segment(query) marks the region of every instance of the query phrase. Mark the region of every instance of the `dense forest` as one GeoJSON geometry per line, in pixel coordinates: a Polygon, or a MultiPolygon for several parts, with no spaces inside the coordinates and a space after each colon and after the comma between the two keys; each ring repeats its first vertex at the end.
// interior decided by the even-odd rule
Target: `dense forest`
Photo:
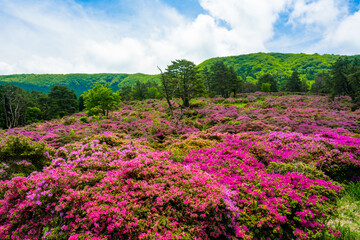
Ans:
{"type": "MultiPolygon", "coordinates": [[[[199,66],[202,68],[212,64],[217,61],[223,61],[226,65],[235,67],[234,68],[240,77],[246,81],[255,83],[262,75],[268,73],[274,76],[280,87],[284,86],[287,77],[291,75],[293,71],[297,70],[301,79],[310,82],[314,81],[316,75],[322,72],[330,70],[332,64],[341,56],[339,55],[331,55],[327,54],[323,55],[315,54],[296,54],[274,53],[255,53],[253,54],[224,57],[212,58],[203,62],[199,66]]],[[[354,56],[350,56],[350,58],[354,58],[354,56]]]]}
{"type": "MultiPolygon", "coordinates": [[[[226,57],[211,58],[198,65],[200,69],[210,68],[216,61],[222,61],[226,65],[233,68],[243,81],[247,82],[256,83],[261,76],[268,73],[272,75],[278,83],[279,88],[284,87],[287,77],[291,76],[292,72],[296,70],[299,74],[300,79],[305,81],[310,85],[314,82],[317,74],[330,70],[332,64],[341,56],[337,55],[301,54],[263,53],[256,53],[243,55],[226,57]]],[[[75,94],[79,96],[97,83],[108,84],[113,91],[117,91],[123,87],[135,85],[137,81],[143,82],[154,81],[160,83],[160,75],[148,75],[139,73],[135,74],[118,74],[103,73],[99,74],[30,74],[4,75],[0,76],[0,84],[10,83],[29,91],[41,91],[47,94],[54,85],[65,85],[70,89],[74,89],[75,94]]],[[[349,56],[350,60],[355,56],[349,56]]]]}
{"type": "Polygon", "coordinates": [[[115,91],[119,90],[120,87],[128,86],[132,86],[137,81],[146,82],[152,80],[156,81],[160,78],[156,75],[148,75],[139,73],[137,74],[121,74],[102,73],[98,74],[26,74],[8,75],[4,75],[0,76],[0,84],[4,84],[9,83],[20,87],[28,91],[38,91],[46,93],[50,92],[51,88],[56,85],[66,85],[69,89],[73,89],[76,95],[79,96],[85,91],[91,88],[95,83],[105,84],[107,83],[112,90],[115,91]]]}

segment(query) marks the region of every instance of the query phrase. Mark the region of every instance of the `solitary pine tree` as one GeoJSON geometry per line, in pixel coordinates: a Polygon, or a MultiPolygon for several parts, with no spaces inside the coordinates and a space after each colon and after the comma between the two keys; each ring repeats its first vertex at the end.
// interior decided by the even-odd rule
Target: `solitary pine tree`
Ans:
{"type": "Polygon", "coordinates": [[[168,66],[164,75],[162,76],[166,78],[163,82],[163,88],[164,86],[164,81],[168,83],[166,83],[169,93],[173,94],[181,99],[182,99],[182,104],[185,108],[190,106],[190,100],[194,97],[204,92],[204,84],[203,79],[201,76],[198,68],[192,61],[184,60],[178,60],[172,61],[172,64],[168,66]]]}

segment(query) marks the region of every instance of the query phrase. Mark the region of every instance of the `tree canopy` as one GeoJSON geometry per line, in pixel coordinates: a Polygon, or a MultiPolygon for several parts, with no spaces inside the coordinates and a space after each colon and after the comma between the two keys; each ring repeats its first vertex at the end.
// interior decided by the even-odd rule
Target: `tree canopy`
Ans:
{"type": "Polygon", "coordinates": [[[70,90],[67,86],[61,85],[57,85],[53,87],[52,87],[48,95],[48,102],[49,100],[48,107],[49,107],[48,112],[50,118],[54,118],[63,117],[67,115],[70,115],[77,112],[79,108],[78,103],[78,102],[75,92],[74,94],[74,90],[70,90]]]}
{"type": "Polygon", "coordinates": [[[210,68],[210,72],[205,68],[203,76],[205,79],[209,94],[210,93],[214,93],[220,95],[225,98],[229,98],[232,92],[235,97],[237,92],[241,92],[242,82],[238,75],[232,66],[227,66],[221,61],[216,61],[210,68]]]}
{"type": "Polygon", "coordinates": [[[165,77],[168,81],[167,86],[168,90],[175,96],[181,99],[184,107],[190,107],[190,100],[196,96],[204,92],[205,89],[204,82],[200,74],[199,68],[192,62],[184,59],[181,60],[176,60],[171,62],[173,63],[166,68],[165,77]]]}
{"type": "Polygon", "coordinates": [[[287,79],[285,90],[291,92],[301,92],[302,90],[302,84],[299,75],[300,74],[296,71],[294,71],[291,75],[291,77],[287,79]]]}
{"type": "Polygon", "coordinates": [[[96,84],[94,87],[87,92],[85,92],[83,96],[84,98],[84,102],[85,108],[89,111],[91,115],[94,114],[102,113],[104,116],[108,116],[110,111],[115,110],[116,106],[120,102],[120,98],[119,94],[114,92],[106,85],[96,84]]]}
{"type": "Polygon", "coordinates": [[[277,82],[273,76],[273,75],[267,73],[263,75],[258,79],[258,80],[256,85],[258,90],[263,91],[264,86],[269,92],[276,92],[278,91],[277,82]]]}
{"type": "MultiPolygon", "coordinates": [[[[278,89],[283,89],[287,78],[291,75],[294,70],[297,70],[301,79],[309,83],[313,83],[317,74],[331,70],[332,66],[340,56],[327,54],[323,55],[315,54],[294,54],[272,53],[254,53],[250,54],[209,59],[198,65],[199,69],[203,70],[208,69],[217,61],[222,61],[227,67],[232,67],[237,74],[244,81],[255,83],[263,75],[269,73],[274,77],[278,84],[278,89]]],[[[59,85],[65,85],[70,89],[74,89],[75,95],[80,96],[84,91],[88,91],[94,85],[98,83],[103,84],[107,84],[113,91],[117,91],[122,88],[127,86],[132,87],[138,80],[142,83],[153,81],[159,84],[161,76],[159,74],[155,75],[150,75],[138,73],[134,74],[116,73],[102,73],[98,74],[30,74],[0,75],[0,84],[4,84],[9,83],[20,87],[28,91],[40,91],[48,94],[52,86],[59,85]]],[[[349,56],[350,61],[356,56],[349,56]]]]}

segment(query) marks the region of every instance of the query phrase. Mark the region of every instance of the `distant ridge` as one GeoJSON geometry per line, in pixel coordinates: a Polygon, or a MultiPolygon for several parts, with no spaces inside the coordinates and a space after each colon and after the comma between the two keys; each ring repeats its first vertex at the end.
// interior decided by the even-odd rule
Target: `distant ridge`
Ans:
{"type": "MultiPolygon", "coordinates": [[[[332,64],[340,57],[345,55],[315,54],[306,54],[302,53],[298,54],[288,53],[254,53],[242,55],[212,58],[207,60],[198,65],[202,69],[209,67],[216,61],[223,61],[226,65],[234,67],[238,74],[243,79],[247,81],[254,82],[262,75],[266,73],[270,73],[274,75],[280,86],[284,84],[286,77],[291,75],[292,72],[296,70],[300,73],[300,77],[311,83],[315,78],[316,74],[330,69],[332,64]]],[[[118,73],[120,74],[110,73],[100,73],[98,74],[28,74],[0,75],[0,84],[10,83],[21,87],[29,91],[36,90],[34,91],[49,92],[51,87],[55,85],[65,85],[74,90],[78,96],[89,89],[96,83],[108,83],[111,88],[116,91],[123,86],[131,86],[138,81],[143,82],[152,81],[160,81],[160,75],[149,75],[140,73],[132,74],[118,73]]],[[[352,58],[356,56],[360,57],[360,55],[348,56],[352,58]]]]}
{"type": "MultiPolygon", "coordinates": [[[[223,61],[226,65],[234,67],[239,76],[248,81],[255,82],[262,74],[268,73],[273,74],[281,87],[284,84],[286,77],[291,75],[292,72],[296,70],[300,73],[300,77],[310,82],[314,81],[316,74],[330,69],[332,64],[340,57],[345,57],[345,55],[336,55],[326,54],[322,55],[318,54],[307,54],[301,53],[297,54],[291,53],[254,53],[250,54],[234,56],[212,58],[205,61],[198,65],[203,69],[217,61],[223,61]]],[[[352,58],[356,56],[360,57],[360,55],[348,56],[348,57],[352,58]]]]}
{"type": "Polygon", "coordinates": [[[25,89],[29,91],[39,91],[48,93],[53,85],[65,85],[74,90],[78,96],[92,87],[95,83],[106,83],[115,91],[119,90],[119,87],[124,86],[130,86],[134,84],[138,80],[142,82],[151,80],[158,81],[160,76],[154,75],[150,75],[138,73],[134,74],[112,73],[101,73],[97,74],[27,74],[5,75],[0,75],[0,84],[4,84],[9,83],[16,85],[25,89]]]}

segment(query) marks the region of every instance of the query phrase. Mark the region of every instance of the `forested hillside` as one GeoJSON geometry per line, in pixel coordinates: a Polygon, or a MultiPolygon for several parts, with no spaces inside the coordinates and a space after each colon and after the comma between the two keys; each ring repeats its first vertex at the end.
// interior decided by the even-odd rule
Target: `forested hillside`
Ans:
{"type": "MultiPolygon", "coordinates": [[[[214,58],[209,59],[198,65],[201,69],[210,68],[212,64],[218,61],[223,61],[228,67],[232,66],[240,77],[245,81],[251,82],[255,83],[261,76],[268,73],[273,75],[280,89],[284,86],[287,78],[290,77],[293,71],[298,71],[301,80],[305,80],[309,83],[313,83],[316,75],[319,73],[330,70],[332,64],[342,55],[299,54],[267,53],[254,53],[254,54],[214,58]]],[[[88,90],[96,83],[108,83],[110,87],[114,92],[126,86],[132,86],[138,81],[143,82],[147,82],[152,80],[156,82],[160,82],[160,75],[150,75],[138,73],[136,74],[118,74],[102,73],[100,74],[29,74],[7,75],[0,76],[0,84],[10,83],[21,87],[29,91],[34,90],[48,93],[53,86],[58,85],[65,85],[70,89],[74,89],[77,96],[88,90]]],[[[350,59],[356,56],[349,56],[350,59]]]]}
{"type": "MultiPolygon", "coordinates": [[[[291,76],[292,72],[296,71],[300,74],[300,78],[310,82],[314,81],[316,74],[330,70],[332,64],[342,55],[332,55],[306,54],[262,53],[251,54],[234,56],[214,58],[209,59],[200,64],[199,67],[203,69],[211,65],[217,61],[223,61],[228,66],[233,66],[239,76],[241,76],[243,80],[249,81],[254,83],[263,75],[267,73],[272,74],[278,83],[280,88],[284,86],[287,77],[291,76]]],[[[356,56],[350,56],[351,59],[356,56]]]]}
{"type": "Polygon", "coordinates": [[[135,74],[120,74],[103,73],[99,74],[28,74],[8,75],[4,75],[0,76],[0,84],[10,83],[17,86],[29,91],[38,91],[48,93],[53,86],[58,85],[66,85],[70,89],[74,89],[76,95],[78,96],[89,89],[96,83],[108,83],[109,87],[114,91],[116,91],[123,86],[130,86],[134,85],[136,81],[146,82],[150,80],[154,80],[156,81],[159,77],[156,75],[148,75],[139,73],[135,74]]]}

